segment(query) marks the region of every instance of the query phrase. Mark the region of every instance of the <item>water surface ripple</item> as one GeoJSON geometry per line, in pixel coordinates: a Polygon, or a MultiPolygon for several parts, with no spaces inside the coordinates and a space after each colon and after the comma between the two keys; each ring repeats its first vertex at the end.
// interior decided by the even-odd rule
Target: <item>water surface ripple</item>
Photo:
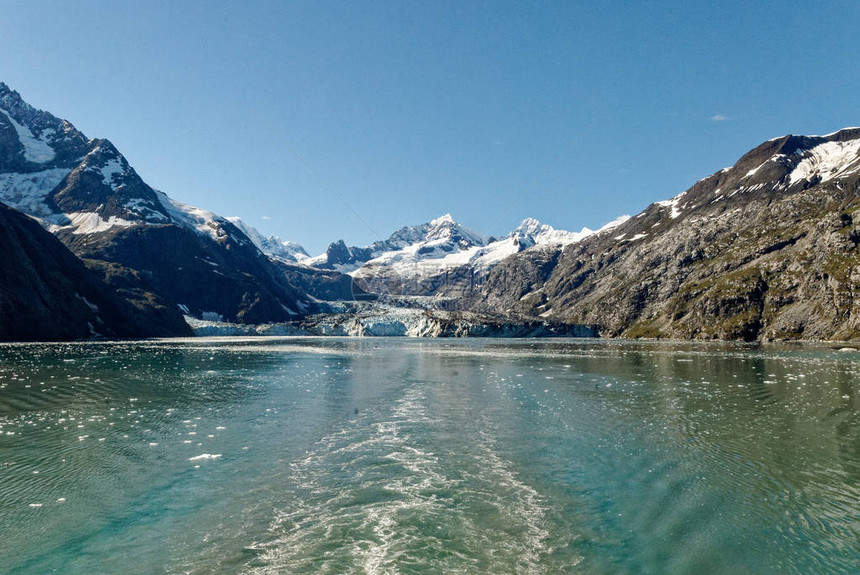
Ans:
{"type": "Polygon", "coordinates": [[[765,346],[577,340],[449,340],[280,338],[210,339],[152,342],[0,346],[0,573],[630,573],[856,573],[860,560],[860,424],[857,393],[860,353],[808,345],[765,346]]]}

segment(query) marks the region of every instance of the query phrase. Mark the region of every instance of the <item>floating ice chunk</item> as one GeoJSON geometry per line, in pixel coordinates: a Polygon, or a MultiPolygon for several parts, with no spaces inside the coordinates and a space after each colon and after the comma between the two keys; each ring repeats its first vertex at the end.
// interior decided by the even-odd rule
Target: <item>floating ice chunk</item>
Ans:
{"type": "Polygon", "coordinates": [[[212,460],[222,457],[222,454],[213,454],[205,453],[200,455],[189,458],[189,461],[212,460]]]}

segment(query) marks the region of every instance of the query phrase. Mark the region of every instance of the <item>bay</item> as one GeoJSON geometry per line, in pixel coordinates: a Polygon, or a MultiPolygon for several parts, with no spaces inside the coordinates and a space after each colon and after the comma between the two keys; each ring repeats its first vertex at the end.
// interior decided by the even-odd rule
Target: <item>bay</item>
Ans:
{"type": "Polygon", "coordinates": [[[129,343],[11,344],[0,346],[0,573],[839,573],[856,571],[860,561],[860,427],[857,392],[860,352],[819,345],[772,345],[584,340],[417,340],[402,338],[216,338],[129,343]]]}

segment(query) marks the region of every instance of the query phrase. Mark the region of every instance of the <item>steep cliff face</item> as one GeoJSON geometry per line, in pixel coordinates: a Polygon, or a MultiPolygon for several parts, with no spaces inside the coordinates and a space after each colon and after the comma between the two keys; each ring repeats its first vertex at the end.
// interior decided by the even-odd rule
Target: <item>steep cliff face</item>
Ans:
{"type": "Polygon", "coordinates": [[[0,341],[32,341],[67,340],[97,337],[149,337],[175,335],[190,335],[191,331],[177,310],[161,301],[157,296],[143,292],[116,293],[103,282],[99,274],[89,269],[57,239],[32,219],[0,203],[0,332],[0,341]]]}
{"type": "Polygon", "coordinates": [[[702,180],[673,199],[653,204],[640,214],[617,227],[566,246],[563,250],[528,250],[506,260],[492,270],[473,307],[601,326],[603,336],[745,339],[850,339],[860,336],[860,140],[860,129],[848,129],[822,137],[788,136],[768,141],[742,157],[735,165],[702,180]]]}

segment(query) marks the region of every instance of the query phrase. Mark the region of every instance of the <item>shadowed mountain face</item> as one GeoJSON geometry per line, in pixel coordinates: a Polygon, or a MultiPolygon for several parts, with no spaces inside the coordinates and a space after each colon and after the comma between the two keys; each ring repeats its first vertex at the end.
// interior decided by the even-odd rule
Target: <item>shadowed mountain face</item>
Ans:
{"type": "Polygon", "coordinates": [[[172,306],[199,317],[205,314],[231,321],[253,323],[286,321],[300,316],[312,309],[312,300],[289,284],[288,277],[271,262],[238,227],[219,215],[177,202],[147,185],[108,139],[89,140],[69,123],[31,107],[4,84],[0,83],[0,201],[38,219],[77,255],[88,260],[90,267],[100,270],[112,288],[156,294],[172,306]]]}
{"type": "Polygon", "coordinates": [[[177,309],[166,305],[155,296],[144,292],[117,294],[104,283],[98,273],[89,269],[56,238],[32,219],[0,203],[0,332],[0,341],[68,340],[95,337],[150,337],[174,335],[190,335],[190,330],[177,309]]]}
{"type": "Polygon", "coordinates": [[[497,310],[602,326],[603,335],[692,338],[755,339],[805,338],[850,339],[860,335],[860,129],[848,129],[822,137],[788,136],[768,141],[743,156],[735,165],[704,179],[671,200],[656,203],[621,225],[560,249],[527,250],[506,260],[491,271],[480,296],[473,301],[475,309],[497,310]]]}

